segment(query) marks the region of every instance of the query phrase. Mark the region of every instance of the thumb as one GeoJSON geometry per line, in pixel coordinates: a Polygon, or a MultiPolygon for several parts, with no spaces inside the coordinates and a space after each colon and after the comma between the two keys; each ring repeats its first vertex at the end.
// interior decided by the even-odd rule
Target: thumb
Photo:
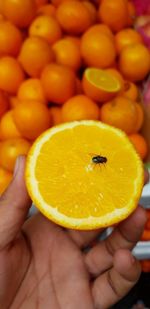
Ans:
{"type": "Polygon", "coordinates": [[[31,201],[29,197],[25,186],[24,177],[25,161],[25,157],[21,156],[19,156],[16,162],[13,180],[8,188],[0,198],[0,250],[4,249],[4,247],[8,246],[14,239],[17,235],[20,230],[28,212],[29,208],[31,204],[31,201]]]}

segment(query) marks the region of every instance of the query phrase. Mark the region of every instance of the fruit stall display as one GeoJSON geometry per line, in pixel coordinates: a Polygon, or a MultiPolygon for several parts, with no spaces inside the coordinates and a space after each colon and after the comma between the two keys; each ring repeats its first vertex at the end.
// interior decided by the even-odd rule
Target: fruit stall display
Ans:
{"type": "MultiPolygon", "coordinates": [[[[150,83],[149,79],[150,69],[150,9],[148,1],[132,0],[96,0],[92,1],[66,0],[12,0],[0,0],[0,194],[6,189],[12,178],[15,162],[18,155],[27,154],[31,146],[40,134],[49,128],[59,124],[76,120],[97,120],[113,126],[122,130],[127,134],[144,163],[150,158],[150,137],[149,133],[150,127],[149,123],[150,117],[150,83]]],[[[147,225],[142,239],[150,240],[149,225],[147,225]]]]}

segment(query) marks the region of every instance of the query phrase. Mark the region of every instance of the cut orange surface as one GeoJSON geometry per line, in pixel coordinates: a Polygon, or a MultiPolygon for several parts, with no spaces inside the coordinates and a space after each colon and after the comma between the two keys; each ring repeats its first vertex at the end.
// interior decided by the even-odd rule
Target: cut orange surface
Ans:
{"type": "Polygon", "coordinates": [[[85,94],[91,98],[92,99],[99,102],[104,102],[109,100],[113,98],[121,89],[121,84],[119,79],[108,72],[107,71],[95,68],[89,68],[85,70],[83,78],[83,87],[85,94]]]}
{"type": "Polygon", "coordinates": [[[62,226],[74,229],[85,230],[95,229],[112,225],[124,219],[130,215],[136,207],[142,191],[143,183],[143,165],[133,146],[126,135],[121,131],[98,121],[79,121],[70,123],[63,124],[48,130],[39,137],[32,146],[28,154],[25,179],[28,191],[34,203],[37,207],[46,217],[62,226]]]}

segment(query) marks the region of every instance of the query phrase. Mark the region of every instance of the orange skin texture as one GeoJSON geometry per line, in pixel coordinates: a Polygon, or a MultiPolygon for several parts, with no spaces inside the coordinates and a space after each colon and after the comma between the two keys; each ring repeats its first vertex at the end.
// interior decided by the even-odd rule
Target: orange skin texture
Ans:
{"type": "Polygon", "coordinates": [[[16,94],[18,90],[19,87],[24,80],[25,79],[25,75],[23,70],[21,66],[18,61],[14,58],[9,56],[6,56],[0,59],[0,88],[5,91],[11,94],[16,94]]]}
{"type": "Polygon", "coordinates": [[[139,154],[142,160],[144,160],[146,157],[148,153],[148,145],[146,141],[143,136],[137,133],[135,134],[133,134],[129,136],[130,141],[132,142],[135,147],[135,148],[139,154]]]}
{"type": "Polygon", "coordinates": [[[41,79],[44,90],[49,101],[52,102],[60,104],[64,103],[66,101],[74,95],[76,91],[76,77],[74,72],[70,68],[52,63],[48,65],[42,73],[41,79]]]}
{"type": "Polygon", "coordinates": [[[51,126],[51,119],[50,114],[46,105],[38,101],[31,101],[25,100],[27,101],[21,101],[13,110],[13,117],[16,125],[20,132],[21,132],[22,136],[32,141],[33,140],[37,138],[40,134],[51,126]]]}
{"type": "Polygon", "coordinates": [[[0,168],[0,194],[2,194],[6,189],[10,183],[13,177],[12,173],[9,172],[1,167],[0,168]]]}
{"type": "Polygon", "coordinates": [[[41,74],[46,65],[53,61],[54,59],[54,55],[51,47],[43,38],[37,37],[28,37],[24,42],[21,49],[19,56],[19,61],[27,74],[32,77],[36,77],[34,78],[40,77],[41,74]]]}
{"type": "Polygon", "coordinates": [[[40,79],[28,78],[30,79],[26,79],[20,86],[18,90],[17,96],[20,101],[23,100],[36,100],[41,102],[45,104],[47,104],[47,102],[43,87],[42,86],[41,81],[40,79]]]}
{"type": "Polygon", "coordinates": [[[9,139],[2,142],[0,147],[1,149],[0,160],[0,164],[2,167],[10,172],[13,172],[15,163],[16,160],[19,155],[27,155],[31,145],[28,141],[22,138],[12,138],[14,139],[9,139]]]}
{"type": "Polygon", "coordinates": [[[25,27],[29,26],[29,25],[35,16],[36,12],[36,5],[34,0],[5,0],[3,4],[2,11],[5,17],[10,21],[17,26],[21,28],[25,28],[25,27]]]}
{"type": "Polygon", "coordinates": [[[23,39],[21,31],[14,25],[10,22],[5,20],[0,22],[0,56],[10,55],[11,56],[17,56],[20,50],[22,43],[23,39]]]}
{"type": "Polygon", "coordinates": [[[123,49],[124,48],[127,46],[136,44],[141,43],[143,43],[143,40],[140,34],[135,30],[131,28],[126,28],[116,34],[115,39],[115,41],[117,52],[119,55],[123,49]]]}
{"type": "Polygon", "coordinates": [[[1,119],[0,124],[0,136],[2,140],[14,138],[21,137],[21,135],[15,124],[13,117],[13,112],[14,111],[10,110],[6,113],[5,114],[1,119]]]}
{"type": "Polygon", "coordinates": [[[8,97],[4,92],[0,90],[0,118],[6,113],[9,108],[9,101],[8,97]]]}

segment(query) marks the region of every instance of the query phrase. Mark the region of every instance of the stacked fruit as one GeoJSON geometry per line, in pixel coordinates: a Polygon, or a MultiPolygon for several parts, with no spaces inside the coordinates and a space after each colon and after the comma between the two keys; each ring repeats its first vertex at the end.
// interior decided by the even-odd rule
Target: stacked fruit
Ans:
{"type": "MultiPolygon", "coordinates": [[[[145,229],[142,236],[141,240],[144,241],[150,241],[150,210],[147,210],[147,217],[148,219],[146,224],[145,229]]],[[[141,262],[141,264],[143,272],[150,272],[150,260],[145,260],[141,262]]]]}
{"type": "Polygon", "coordinates": [[[134,6],[130,0],[98,0],[92,1],[66,0],[4,0],[0,0],[0,126],[0,193],[6,188],[12,177],[15,161],[18,155],[27,153],[33,141],[44,131],[50,127],[59,123],[69,121],[87,119],[99,120],[124,130],[134,144],[142,159],[147,156],[147,143],[140,133],[144,118],[140,94],[136,83],[143,80],[150,73],[150,52],[144,44],[141,36],[133,27],[135,16],[134,6]]]}

